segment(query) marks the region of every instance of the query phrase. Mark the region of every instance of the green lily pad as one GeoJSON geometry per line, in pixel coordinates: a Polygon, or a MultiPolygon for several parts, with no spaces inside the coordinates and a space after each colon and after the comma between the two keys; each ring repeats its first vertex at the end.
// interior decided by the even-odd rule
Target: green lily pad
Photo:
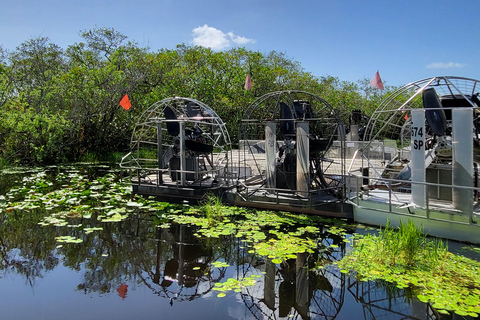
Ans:
{"type": "Polygon", "coordinates": [[[103,230],[103,228],[101,227],[88,227],[90,228],[85,228],[83,229],[87,235],[88,234],[94,232],[94,231],[103,230]]]}
{"type": "Polygon", "coordinates": [[[130,201],[126,203],[127,206],[132,207],[142,207],[143,205],[142,203],[134,202],[130,201]]]}
{"type": "Polygon", "coordinates": [[[60,237],[55,237],[55,238],[57,242],[68,243],[79,243],[83,242],[83,240],[75,237],[69,236],[58,236],[60,237]]]}

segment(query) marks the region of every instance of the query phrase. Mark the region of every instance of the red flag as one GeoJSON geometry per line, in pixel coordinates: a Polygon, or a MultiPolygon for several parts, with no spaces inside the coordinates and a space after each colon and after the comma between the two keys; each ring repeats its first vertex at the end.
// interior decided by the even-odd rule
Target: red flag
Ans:
{"type": "Polygon", "coordinates": [[[126,110],[128,110],[131,106],[130,100],[129,99],[128,94],[125,94],[125,95],[121,100],[119,104],[122,107],[126,110]]]}
{"type": "Polygon", "coordinates": [[[128,285],[124,283],[121,283],[117,289],[117,292],[119,296],[123,299],[125,299],[127,294],[128,289],[128,285]]]}
{"type": "Polygon", "coordinates": [[[378,70],[372,79],[370,83],[371,86],[378,88],[382,90],[384,90],[384,86],[378,70]]]}
{"type": "Polygon", "coordinates": [[[251,78],[249,73],[246,78],[244,87],[247,91],[251,89],[253,85],[252,84],[251,78]]]}

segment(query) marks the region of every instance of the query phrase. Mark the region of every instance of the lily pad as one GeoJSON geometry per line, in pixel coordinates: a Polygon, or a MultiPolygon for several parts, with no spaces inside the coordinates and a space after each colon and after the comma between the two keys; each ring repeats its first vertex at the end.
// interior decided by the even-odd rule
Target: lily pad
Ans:
{"type": "Polygon", "coordinates": [[[127,206],[132,207],[142,207],[143,205],[142,203],[134,202],[130,201],[126,203],[127,206]]]}
{"type": "Polygon", "coordinates": [[[103,228],[101,227],[89,227],[82,229],[84,230],[86,234],[93,233],[94,231],[103,230],[103,228]]]}
{"type": "Polygon", "coordinates": [[[68,243],[79,243],[83,242],[83,240],[75,237],[69,236],[58,236],[60,237],[55,237],[55,238],[57,242],[68,243]]]}

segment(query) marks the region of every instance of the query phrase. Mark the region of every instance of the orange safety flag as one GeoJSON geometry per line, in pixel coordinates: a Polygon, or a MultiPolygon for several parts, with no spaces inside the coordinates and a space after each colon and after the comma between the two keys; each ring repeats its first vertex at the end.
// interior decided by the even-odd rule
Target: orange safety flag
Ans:
{"type": "Polygon", "coordinates": [[[384,86],[378,71],[377,71],[373,78],[372,77],[370,85],[374,87],[378,88],[382,90],[384,90],[384,86]]]}
{"type": "Polygon", "coordinates": [[[126,95],[123,97],[119,103],[120,106],[122,107],[126,110],[128,110],[131,106],[130,100],[129,99],[128,94],[124,94],[126,95]]]}
{"type": "Polygon", "coordinates": [[[123,299],[125,299],[127,294],[128,289],[128,285],[124,283],[121,283],[117,289],[117,292],[119,296],[123,299]]]}
{"type": "Polygon", "coordinates": [[[244,87],[247,91],[251,89],[253,85],[252,84],[251,77],[249,73],[246,78],[244,87]]]}

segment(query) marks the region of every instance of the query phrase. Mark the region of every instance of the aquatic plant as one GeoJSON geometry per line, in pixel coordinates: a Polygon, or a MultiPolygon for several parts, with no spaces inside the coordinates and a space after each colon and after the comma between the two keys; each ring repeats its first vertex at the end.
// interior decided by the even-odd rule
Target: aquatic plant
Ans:
{"type": "Polygon", "coordinates": [[[313,253],[316,245],[314,240],[310,238],[302,238],[298,236],[298,233],[287,234],[276,230],[271,230],[270,234],[277,236],[264,242],[257,242],[253,247],[255,249],[248,252],[254,253],[271,258],[273,263],[280,263],[285,260],[290,259],[296,259],[298,254],[307,252],[308,253],[313,253]]]}
{"type": "Polygon", "coordinates": [[[239,279],[232,278],[228,278],[227,281],[221,283],[217,282],[213,288],[213,290],[221,292],[217,294],[217,297],[225,297],[227,292],[229,291],[240,292],[242,288],[250,286],[254,286],[256,283],[256,278],[260,278],[262,276],[258,275],[251,275],[251,276],[239,279]]]}
{"type": "Polygon", "coordinates": [[[55,238],[57,242],[70,243],[80,243],[84,240],[75,237],[69,236],[59,236],[55,238]]]}
{"type": "Polygon", "coordinates": [[[201,209],[209,223],[211,225],[215,224],[215,222],[221,220],[223,216],[224,207],[220,198],[214,195],[207,195],[203,202],[201,204],[201,209]]]}
{"type": "Polygon", "coordinates": [[[371,280],[380,279],[394,283],[400,288],[410,288],[421,302],[428,302],[441,313],[452,311],[460,315],[469,315],[475,317],[480,313],[480,278],[478,274],[480,263],[462,256],[451,254],[441,240],[428,238],[421,230],[410,223],[401,225],[397,231],[389,225],[376,236],[371,234],[363,236],[356,236],[351,253],[344,257],[338,264],[342,272],[354,271],[361,280],[371,280]]]}
{"type": "MultiPolygon", "coordinates": [[[[248,247],[248,253],[272,259],[273,263],[279,264],[289,259],[295,259],[297,254],[306,253],[312,254],[319,247],[319,243],[324,236],[324,232],[341,237],[345,235],[346,229],[341,227],[347,225],[345,221],[328,219],[320,217],[294,214],[285,212],[260,211],[223,205],[218,198],[208,198],[207,201],[197,206],[189,207],[185,210],[179,209],[172,211],[166,217],[173,223],[189,225],[197,227],[194,235],[200,238],[212,238],[231,237],[242,238],[248,247]],[[215,213],[221,211],[221,216],[215,213]]],[[[333,251],[339,244],[332,243],[321,243],[322,249],[329,248],[333,251]]],[[[166,214],[162,213],[158,225],[162,227],[168,227],[171,225],[164,220],[166,214]]]]}
{"type": "Polygon", "coordinates": [[[219,268],[223,268],[231,266],[228,263],[220,261],[215,261],[210,264],[214,267],[219,268]]]}
{"type": "MultiPolygon", "coordinates": [[[[7,191],[0,201],[0,212],[25,215],[34,213],[39,225],[48,226],[78,228],[87,234],[100,229],[84,227],[74,221],[78,219],[89,219],[93,217],[103,222],[117,222],[125,219],[138,208],[145,208],[145,211],[156,210],[159,204],[151,205],[148,199],[138,198],[132,198],[130,186],[118,180],[117,174],[108,173],[95,178],[89,178],[81,173],[78,167],[53,167],[47,170],[25,173],[17,185],[7,191]]],[[[81,239],[71,239],[67,237],[59,236],[56,242],[80,243],[81,239]]]]}

